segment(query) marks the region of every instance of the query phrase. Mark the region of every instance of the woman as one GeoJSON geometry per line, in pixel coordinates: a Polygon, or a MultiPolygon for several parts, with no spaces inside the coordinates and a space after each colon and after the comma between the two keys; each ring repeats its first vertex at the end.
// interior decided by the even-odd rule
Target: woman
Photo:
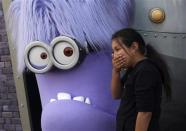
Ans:
{"type": "Polygon", "coordinates": [[[167,98],[171,98],[170,78],[166,64],[160,56],[150,45],[146,45],[143,39],[139,33],[133,29],[127,28],[128,29],[123,29],[115,33],[112,37],[112,50],[113,48],[112,59],[113,66],[112,73],[112,88],[111,88],[113,99],[121,99],[120,106],[117,113],[117,131],[159,131],[159,123],[160,111],[161,111],[160,107],[162,95],[162,87],[164,87],[167,98]],[[122,68],[126,71],[123,77],[120,76],[122,68]]]}

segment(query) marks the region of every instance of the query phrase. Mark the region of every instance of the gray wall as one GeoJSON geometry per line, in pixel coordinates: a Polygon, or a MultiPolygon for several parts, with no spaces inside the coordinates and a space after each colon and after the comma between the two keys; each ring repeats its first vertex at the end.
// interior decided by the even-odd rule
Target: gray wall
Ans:
{"type": "Polygon", "coordinates": [[[3,13],[2,4],[2,0],[0,0],[0,131],[22,131],[20,117],[17,100],[16,94],[16,90],[13,78],[12,68],[11,64],[10,55],[8,47],[8,43],[6,31],[5,27],[5,23],[3,13]]]}

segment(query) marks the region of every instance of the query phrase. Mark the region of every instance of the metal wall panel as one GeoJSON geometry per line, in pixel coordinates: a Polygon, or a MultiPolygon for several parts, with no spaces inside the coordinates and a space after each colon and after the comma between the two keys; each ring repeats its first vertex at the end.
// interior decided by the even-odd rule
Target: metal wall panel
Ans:
{"type": "Polygon", "coordinates": [[[186,86],[186,79],[185,81],[186,75],[186,25],[185,27],[186,19],[186,7],[185,9],[186,4],[186,0],[135,0],[135,6],[136,4],[134,22],[132,27],[136,29],[140,32],[147,43],[152,45],[161,55],[166,61],[169,67],[172,81],[172,102],[166,102],[163,98],[162,107],[162,113],[160,122],[162,131],[186,131],[186,126],[185,122],[186,118],[186,94],[185,96],[186,89],[185,84],[186,86]],[[153,23],[149,18],[149,13],[152,8],[162,8],[165,12],[165,20],[161,23],[153,23]]]}
{"type": "Polygon", "coordinates": [[[186,4],[186,0],[135,0],[136,7],[135,10],[135,21],[133,27],[140,30],[146,30],[150,31],[165,32],[182,33],[186,33],[186,25],[185,27],[186,19],[186,7],[185,9],[186,4]],[[161,8],[165,11],[165,20],[163,23],[159,24],[152,23],[149,19],[149,11],[153,8],[158,8],[156,7],[161,8]]]}

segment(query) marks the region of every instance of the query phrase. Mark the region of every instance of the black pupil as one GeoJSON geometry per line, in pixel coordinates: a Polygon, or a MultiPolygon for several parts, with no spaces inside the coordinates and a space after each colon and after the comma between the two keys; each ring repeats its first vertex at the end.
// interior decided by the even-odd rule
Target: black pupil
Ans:
{"type": "Polygon", "coordinates": [[[47,57],[47,55],[44,51],[43,54],[42,52],[40,56],[41,58],[42,59],[46,59],[47,57]]]}
{"type": "Polygon", "coordinates": [[[73,52],[73,49],[70,47],[66,47],[64,50],[64,55],[68,57],[72,56],[73,52]]]}

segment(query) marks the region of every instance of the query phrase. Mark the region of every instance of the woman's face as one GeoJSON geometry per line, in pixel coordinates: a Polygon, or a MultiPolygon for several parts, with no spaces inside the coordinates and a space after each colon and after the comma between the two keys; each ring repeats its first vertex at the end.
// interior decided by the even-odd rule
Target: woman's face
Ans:
{"type": "Polygon", "coordinates": [[[112,54],[114,58],[123,57],[123,68],[128,68],[132,66],[132,57],[133,55],[132,50],[129,46],[129,48],[127,47],[123,44],[117,39],[113,39],[115,40],[112,40],[112,52],[113,50],[112,54]]]}

